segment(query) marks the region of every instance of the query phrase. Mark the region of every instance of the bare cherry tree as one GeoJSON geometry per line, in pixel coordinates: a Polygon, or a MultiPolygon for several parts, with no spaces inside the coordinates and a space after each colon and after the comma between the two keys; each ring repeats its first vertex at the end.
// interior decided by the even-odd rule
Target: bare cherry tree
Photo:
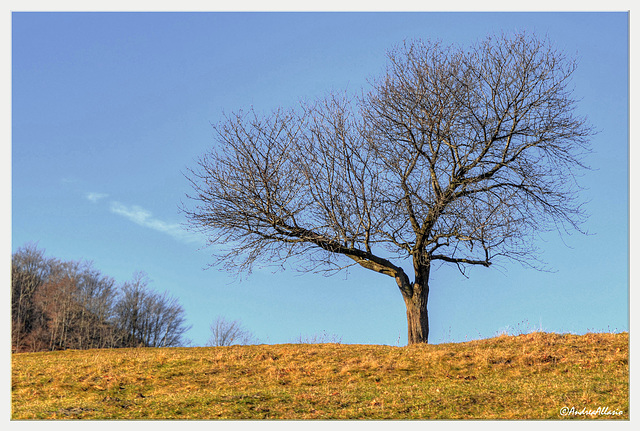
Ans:
{"type": "Polygon", "coordinates": [[[215,245],[216,263],[239,272],[249,271],[255,262],[277,263],[293,259],[302,270],[336,271],[355,264],[392,277],[402,294],[407,309],[408,343],[427,342],[429,329],[427,305],[430,273],[435,263],[454,264],[464,273],[469,266],[489,266],[502,257],[536,266],[538,254],[531,234],[547,230],[579,230],[584,218],[574,175],[584,167],[583,157],[589,150],[589,139],[593,132],[585,118],[578,117],[570,82],[576,63],[545,40],[521,34],[488,38],[466,49],[418,40],[406,43],[389,52],[388,70],[361,97],[333,96],[289,110],[279,109],[267,116],[253,112],[232,114],[216,127],[218,145],[199,159],[197,168],[188,171],[195,193],[189,196],[195,204],[184,208],[190,227],[207,235],[210,245],[215,245]],[[413,268],[413,281],[406,271],[409,263],[413,268]]]}

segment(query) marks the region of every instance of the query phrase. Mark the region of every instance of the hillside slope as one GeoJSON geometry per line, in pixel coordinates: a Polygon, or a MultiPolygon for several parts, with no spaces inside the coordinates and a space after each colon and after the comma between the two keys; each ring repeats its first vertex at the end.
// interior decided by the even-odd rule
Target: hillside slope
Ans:
{"type": "Polygon", "coordinates": [[[534,333],[519,336],[506,336],[463,343],[398,347],[371,345],[305,344],[190,348],[161,348],[74,351],[12,354],[12,419],[385,419],[629,419],[629,333],[572,335],[534,333]]]}

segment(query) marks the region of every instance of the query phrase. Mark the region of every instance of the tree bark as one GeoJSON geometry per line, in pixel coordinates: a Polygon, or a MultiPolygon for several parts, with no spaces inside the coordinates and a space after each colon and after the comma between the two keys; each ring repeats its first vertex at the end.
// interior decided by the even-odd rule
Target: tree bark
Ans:
{"type": "Polygon", "coordinates": [[[429,289],[426,281],[422,286],[415,283],[412,284],[412,295],[410,296],[403,293],[403,298],[405,302],[408,328],[408,344],[424,343],[428,343],[429,328],[427,302],[429,289]]]}
{"type": "Polygon", "coordinates": [[[428,311],[427,307],[429,290],[428,282],[430,265],[428,263],[421,265],[414,261],[414,267],[416,275],[416,281],[411,283],[404,273],[395,278],[400,289],[405,303],[406,309],[408,333],[408,344],[428,343],[429,328],[428,311]]]}

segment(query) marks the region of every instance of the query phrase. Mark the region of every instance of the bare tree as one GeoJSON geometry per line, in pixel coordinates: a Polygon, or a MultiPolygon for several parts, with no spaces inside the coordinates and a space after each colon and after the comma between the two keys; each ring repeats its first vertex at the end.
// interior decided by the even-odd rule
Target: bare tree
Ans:
{"type": "Polygon", "coordinates": [[[11,270],[11,283],[12,287],[11,294],[12,346],[16,351],[24,350],[29,341],[29,337],[33,338],[34,333],[41,332],[46,325],[45,318],[37,303],[37,292],[48,279],[51,268],[51,260],[44,257],[44,250],[38,249],[36,244],[30,243],[21,247],[12,255],[11,270]]]}
{"type": "Polygon", "coordinates": [[[159,294],[150,289],[148,276],[142,272],[136,272],[132,281],[124,284],[121,289],[120,296],[116,302],[115,309],[115,318],[116,324],[125,338],[123,344],[130,347],[170,347],[182,345],[184,341],[182,337],[190,327],[186,325],[183,309],[176,298],[171,297],[167,293],[159,294]]]}
{"type": "Polygon", "coordinates": [[[220,346],[243,345],[253,344],[256,343],[256,339],[253,334],[242,326],[240,322],[236,320],[232,321],[227,320],[223,317],[219,316],[210,324],[211,335],[207,344],[209,346],[220,346]]]}
{"type": "Polygon", "coordinates": [[[75,299],[77,294],[80,262],[71,261],[60,261],[52,258],[52,268],[51,273],[46,283],[39,292],[39,303],[48,317],[49,339],[49,350],[73,348],[77,327],[77,317],[80,313],[80,308],[75,299]]]}
{"type": "Polygon", "coordinates": [[[77,318],[77,334],[75,343],[78,349],[114,347],[112,343],[114,338],[110,336],[113,329],[113,311],[116,294],[115,280],[108,276],[103,275],[97,270],[92,268],[91,262],[85,262],[77,279],[76,301],[79,306],[79,314],[77,318]]]}
{"type": "Polygon", "coordinates": [[[279,109],[268,115],[236,113],[215,127],[219,146],[202,156],[188,175],[194,188],[194,208],[184,208],[191,229],[207,234],[210,245],[216,245],[216,262],[242,273],[258,261],[279,264],[288,259],[297,259],[300,269],[333,272],[354,264],[393,277],[406,305],[409,343],[427,342],[429,329],[427,305],[431,269],[438,263],[456,265],[463,274],[470,265],[488,267],[501,257],[537,267],[539,253],[532,240],[532,233],[546,230],[577,231],[585,220],[574,175],[585,167],[581,159],[589,150],[589,139],[593,132],[586,119],[578,117],[570,83],[576,63],[545,40],[521,34],[488,38],[466,49],[418,40],[406,43],[389,52],[388,70],[361,97],[334,96],[290,110],[279,109]],[[410,263],[413,270],[413,281],[402,265],[410,263]]]}

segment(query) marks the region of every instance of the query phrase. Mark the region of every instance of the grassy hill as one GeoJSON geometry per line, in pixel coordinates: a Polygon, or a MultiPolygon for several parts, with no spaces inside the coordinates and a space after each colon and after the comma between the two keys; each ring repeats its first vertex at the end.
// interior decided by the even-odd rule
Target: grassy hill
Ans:
{"type": "Polygon", "coordinates": [[[12,354],[12,419],[499,419],[629,419],[629,333],[572,335],[534,333],[519,336],[506,336],[463,343],[398,347],[371,345],[307,344],[188,348],[162,348],[97,350],[12,354]]]}

